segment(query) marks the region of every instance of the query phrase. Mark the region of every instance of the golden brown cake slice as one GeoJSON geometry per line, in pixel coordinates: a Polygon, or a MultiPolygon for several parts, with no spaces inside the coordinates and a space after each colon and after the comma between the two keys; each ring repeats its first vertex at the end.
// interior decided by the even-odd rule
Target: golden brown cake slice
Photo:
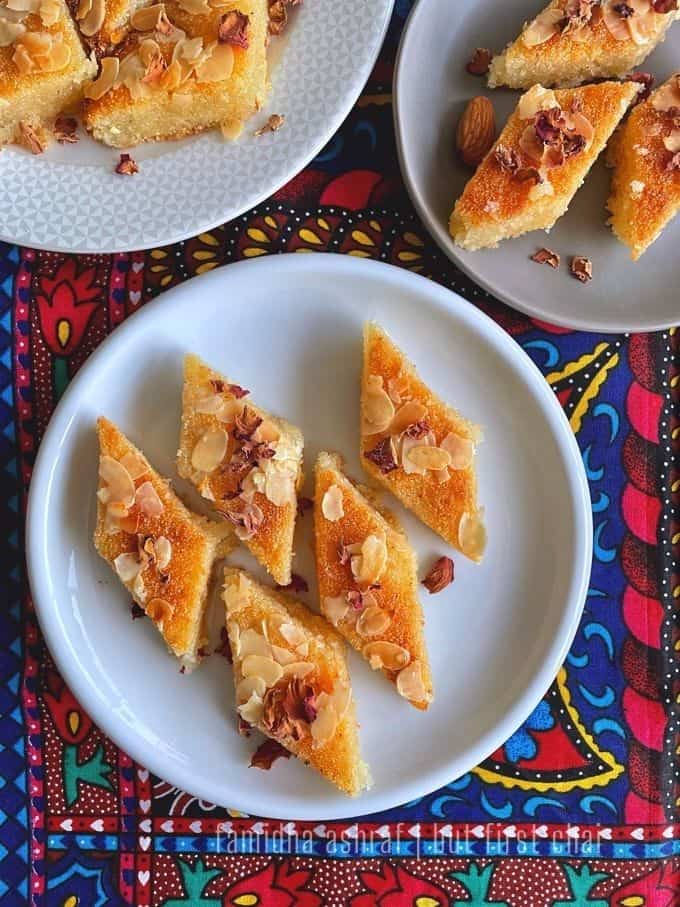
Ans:
{"type": "Polygon", "coordinates": [[[307,609],[303,604],[263,586],[242,570],[226,568],[224,596],[227,629],[232,653],[237,710],[242,719],[279,743],[346,793],[355,796],[371,784],[368,766],[361,760],[357,724],[344,643],[327,621],[307,609]]]}
{"type": "Polygon", "coordinates": [[[449,229],[456,244],[469,250],[496,246],[499,241],[540,229],[549,230],[566,211],[570,202],[640,87],[637,82],[606,82],[572,89],[553,91],[536,85],[523,95],[496,142],[468,182],[451,215],[449,229]]]}
{"type": "Polygon", "coordinates": [[[205,0],[171,0],[135,11],[131,19],[132,29],[123,42],[100,60],[100,76],[86,89],[85,124],[96,139],[114,147],[128,147],[150,140],[175,139],[220,125],[235,135],[243,122],[261,106],[266,92],[266,43],[268,28],[268,0],[240,0],[213,7],[205,0]]]}
{"type": "Polygon", "coordinates": [[[614,138],[608,149],[608,163],[614,167],[610,197],[607,204],[612,215],[609,221],[616,236],[631,249],[631,256],[635,261],[655,241],[680,208],[680,73],[676,73],[644,102],[637,105],[614,138]]]}
{"type": "Polygon", "coordinates": [[[192,514],[170,488],[169,483],[154,470],[141,452],[108,420],[100,417],[98,424],[100,453],[97,521],[94,533],[94,543],[98,552],[112,567],[135,601],[154,622],[171,652],[181,659],[185,668],[190,669],[200,661],[200,649],[207,641],[203,627],[212,564],[223,552],[224,527],[192,514]]]}
{"type": "Polygon", "coordinates": [[[601,78],[623,76],[642,62],[665,36],[667,30],[678,15],[676,0],[602,0],[553,0],[536,18],[525,24],[521,35],[491,62],[488,78],[489,87],[504,85],[514,88],[526,89],[537,83],[549,86],[566,87],[601,78]]]}
{"type": "Polygon", "coordinates": [[[477,481],[475,467],[475,446],[481,438],[481,430],[437,397],[422,380],[401,351],[376,323],[367,323],[364,330],[364,354],[361,396],[361,457],[365,469],[446,541],[475,561],[481,561],[486,541],[486,535],[477,501],[477,481]]]}
{"type": "Polygon", "coordinates": [[[363,655],[373,669],[382,671],[402,696],[419,709],[427,709],[433,697],[430,667],[423,631],[423,615],[417,592],[417,566],[415,554],[396,519],[387,511],[381,510],[343,472],[340,456],[321,452],[315,470],[315,501],[314,514],[316,561],[321,611],[353,647],[363,655]]]}
{"type": "Polygon", "coordinates": [[[177,464],[179,474],[193,483],[198,490],[233,527],[239,537],[280,586],[291,582],[294,530],[297,511],[297,490],[302,482],[303,437],[300,430],[284,420],[271,415],[253,404],[248,392],[210,368],[194,355],[187,355],[185,359],[182,422],[177,464]]]}
{"type": "Polygon", "coordinates": [[[0,0],[0,145],[20,140],[37,151],[47,142],[48,134],[57,116],[80,99],[83,84],[96,73],[96,66],[85,54],[64,0],[11,0],[10,7],[0,0]]]}

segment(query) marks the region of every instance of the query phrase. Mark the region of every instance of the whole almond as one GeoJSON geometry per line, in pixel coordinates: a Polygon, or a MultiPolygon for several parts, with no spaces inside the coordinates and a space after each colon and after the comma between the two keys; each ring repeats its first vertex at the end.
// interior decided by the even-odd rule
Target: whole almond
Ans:
{"type": "Polygon", "coordinates": [[[458,123],[456,135],[456,148],[461,159],[466,166],[476,167],[493,145],[496,134],[495,117],[493,107],[489,99],[483,96],[478,96],[471,99],[467,105],[458,123]]]}

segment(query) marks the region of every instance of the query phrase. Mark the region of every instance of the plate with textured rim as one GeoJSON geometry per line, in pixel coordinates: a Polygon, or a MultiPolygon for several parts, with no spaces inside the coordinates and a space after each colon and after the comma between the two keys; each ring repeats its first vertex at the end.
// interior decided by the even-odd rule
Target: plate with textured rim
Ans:
{"type": "MultiPolygon", "coordinates": [[[[274,256],[229,265],[174,288],[121,324],[84,365],[63,395],[43,438],[32,478],[26,536],[30,583],[45,639],[69,687],[95,721],[130,756],[166,780],[206,800],[248,813],[300,819],[338,818],[382,810],[428,793],[473,768],[506,740],[535,708],[563,662],[583,608],[591,566],[592,526],[589,492],[578,447],[561,407],[535,365],[498,325],[452,292],[424,278],[389,265],[321,253],[314,256],[274,256]],[[308,494],[315,457],[321,449],[337,450],[346,458],[349,474],[361,480],[358,440],[362,323],[375,318],[408,353],[432,387],[485,429],[478,455],[480,494],[489,530],[489,547],[481,566],[464,559],[388,496],[384,499],[399,517],[419,557],[421,578],[435,559],[449,553],[455,560],[455,582],[435,596],[421,593],[435,689],[435,701],[425,714],[411,707],[353,651],[348,659],[358,708],[363,756],[371,767],[375,786],[357,799],[348,798],[296,760],[278,762],[268,773],[247,767],[256,743],[237,734],[230,665],[214,655],[190,675],[182,675],[149,620],[131,621],[129,596],[94,550],[91,539],[96,516],[97,446],[94,423],[100,413],[114,420],[183,493],[190,491],[177,480],[173,462],[178,440],[183,353],[190,350],[247,387],[262,406],[298,424],[304,433],[308,494]]],[[[310,582],[305,602],[316,608],[310,516],[299,520],[294,569],[310,582]]],[[[251,568],[253,561],[239,548],[229,561],[251,568]]]]}
{"type": "MultiPolygon", "coordinates": [[[[448,233],[448,217],[471,172],[459,164],[454,151],[456,122],[470,97],[486,95],[494,105],[499,131],[516,104],[521,92],[504,89],[487,89],[485,78],[467,74],[464,67],[476,47],[488,47],[497,53],[519,34],[522,24],[545,6],[544,0],[520,0],[511,4],[495,0],[457,0],[455,21],[450,28],[441,28],[441,22],[450,20],[451,0],[419,0],[407,23],[401,41],[394,74],[394,115],[398,150],[403,178],[418,213],[440,248],[472,279],[510,306],[545,321],[576,329],[613,332],[662,330],[680,321],[675,250],[680,233],[679,216],[637,262],[632,262],[628,248],[617,240],[606,223],[610,174],[601,155],[563,217],[559,219],[549,234],[538,230],[501,243],[498,248],[470,252],[457,247],[448,233]],[[568,261],[572,255],[585,255],[593,261],[594,278],[582,285],[569,274],[568,261]],[[529,261],[529,256],[543,245],[560,253],[562,262],[558,271],[529,261]],[[423,60],[427,60],[428,79],[412,78],[423,60]]],[[[680,22],[670,28],[665,39],[638,69],[653,73],[661,83],[676,69],[680,48],[680,22]]]]}
{"type": "Polygon", "coordinates": [[[341,17],[333,0],[315,0],[294,10],[286,34],[270,43],[272,88],[261,111],[248,121],[238,141],[226,142],[217,130],[173,142],[147,143],[131,151],[141,170],[131,178],[113,172],[120,153],[97,143],[79,129],[80,141],[75,145],[60,146],[54,143],[44,155],[34,156],[22,148],[6,147],[0,155],[0,239],[52,251],[107,253],[144,249],[176,242],[210,229],[243,213],[275,192],[308,164],[331,138],[350,111],[369,76],[387,29],[394,0],[345,0],[341,17]],[[285,115],[285,124],[279,131],[255,137],[254,132],[273,112],[285,115]]]}

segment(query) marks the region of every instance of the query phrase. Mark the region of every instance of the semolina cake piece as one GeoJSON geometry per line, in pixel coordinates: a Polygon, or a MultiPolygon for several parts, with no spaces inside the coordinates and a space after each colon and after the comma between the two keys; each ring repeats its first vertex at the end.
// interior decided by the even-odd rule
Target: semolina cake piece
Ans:
{"type": "Polygon", "coordinates": [[[94,138],[116,148],[128,147],[152,140],[176,139],[218,126],[231,136],[237,135],[243,122],[261,107],[266,93],[266,43],[268,31],[268,0],[240,0],[213,7],[207,0],[195,0],[189,8],[188,0],[171,0],[136,11],[131,18],[132,29],[122,43],[100,58],[100,71],[96,80],[85,88],[84,123],[94,138]]]}
{"type": "Polygon", "coordinates": [[[98,552],[110,565],[136,602],[155,623],[169,650],[181,660],[184,667],[190,671],[201,659],[200,649],[207,641],[204,624],[211,572],[214,561],[225,553],[228,543],[223,527],[191,513],[139,450],[108,419],[100,418],[98,424],[100,454],[97,499],[97,519],[93,541],[98,552]]]}
{"type": "Polygon", "coordinates": [[[489,87],[507,86],[518,89],[527,89],[538,83],[548,86],[567,87],[602,78],[622,77],[640,64],[664,38],[667,30],[678,16],[677,3],[673,0],[631,0],[625,3],[614,0],[552,0],[546,8],[525,25],[520,36],[491,61],[488,77],[489,87]]]}
{"type": "Polygon", "coordinates": [[[572,89],[552,90],[536,85],[523,95],[497,140],[466,185],[450,216],[449,229],[456,244],[468,250],[494,247],[502,240],[540,229],[548,231],[563,214],[617,125],[641,87],[637,82],[604,82],[572,89]]]}
{"type": "Polygon", "coordinates": [[[607,151],[608,163],[614,167],[608,206],[611,216],[609,222],[617,238],[631,249],[631,258],[636,261],[658,237],[680,208],[680,73],[675,73],[644,102],[637,105],[615,136],[607,151]]]}
{"type": "Polygon", "coordinates": [[[376,323],[366,323],[364,331],[364,349],[361,394],[361,430],[360,453],[364,467],[370,476],[382,484],[444,540],[474,561],[482,560],[486,540],[482,511],[477,502],[477,481],[475,465],[475,446],[481,439],[481,430],[437,397],[423,381],[401,351],[376,323]]]}
{"type": "Polygon", "coordinates": [[[45,149],[47,134],[59,114],[80,100],[83,84],[95,74],[96,66],[85,54],[64,0],[8,0],[0,0],[0,145],[15,142],[25,142],[35,153],[45,149]]]}
{"type": "Polygon", "coordinates": [[[372,784],[368,767],[361,759],[356,715],[343,640],[328,622],[288,596],[265,587],[239,568],[225,568],[223,597],[226,609],[226,624],[232,654],[237,712],[243,720],[283,746],[344,792],[355,796],[372,784]]]}
{"type": "Polygon", "coordinates": [[[232,525],[237,536],[278,583],[285,586],[291,582],[294,532],[297,510],[297,492],[303,480],[302,461],[304,440],[301,431],[284,420],[270,414],[251,403],[248,392],[209,367],[196,356],[185,356],[181,433],[177,461],[178,474],[193,483],[200,493],[232,525]]]}
{"type": "Polygon", "coordinates": [[[417,565],[415,554],[396,518],[371,500],[370,492],[361,490],[344,474],[342,460],[338,455],[321,452],[315,466],[315,497],[314,516],[316,561],[321,611],[343,636],[369,663],[374,670],[381,670],[396,687],[399,694],[417,708],[426,710],[433,698],[432,681],[423,630],[424,619],[418,596],[417,565]]]}

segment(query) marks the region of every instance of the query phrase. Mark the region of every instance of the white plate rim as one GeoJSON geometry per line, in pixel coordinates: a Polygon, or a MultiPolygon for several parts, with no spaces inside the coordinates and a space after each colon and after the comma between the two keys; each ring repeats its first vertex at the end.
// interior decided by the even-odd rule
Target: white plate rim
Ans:
{"type": "Polygon", "coordinates": [[[181,307],[185,296],[190,300],[198,288],[229,279],[238,270],[260,268],[264,278],[272,268],[276,277],[289,277],[312,268],[328,269],[340,279],[343,273],[360,273],[367,268],[384,277],[387,286],[392,281],[429,295],[432,304],[452,317],[479,327],[480,335],[507,352],[507,358],[532,385],[533,394],[551,428],[555,441],[569,466],[569,488],[574,520],[575,565],[558,630],[539,670],[501,721],[447,767],[428,773],[425,785],[419,782],[389,790],[370,805],[373,814],[427,795],[474,768],[507,740],[520,727],[543,698],[562,665],[576,633],[587,596],[592,562],[592,518],[590,492],[579,448],[564,411],[537,366],[521,348],[496,322],[452,291],[424,277],[389,264],[330,253],[318,253],[313,256],[280,255],[233,263],[229,269],[219,268],[177,286],[146,305],[114,330],[90,356],[66,389],[49,422],[35,459],[28,499],[25,538],[28,579],[41,629],[48,647],[70,689],[101,730],[131,758],[171,784],[205,800],[252,815],[267,815],[271,818],[310,821],[346,819],[361,814],[362,798],[335,799],[331,815],[296,800],[272,816],[257,795],[257,785],[247,792],[223,795],[209,784],[173,763],[170,773],[160,752],[143,749],[143,741],[113,714],[102,709],[94,689],[87,684],[87,677],[68,656],[68,642],[61,634],[58,611],[50,607],[49,579],[42,565],[43,537],[47,531],[52,470],[65,430],[77,414],[72,402],[108,351],[124,344],[131,331],[143,330],[144,324],[155,316],[161,305],[181,307]]]}
{"type": "MultiPolygon", "coordinates": [[[[230,209],[227,204],[221,215],[202,222],[193,223],[172,233],[162,234],[153,239],[142,240],[131,247],[129,243],[121,245],[109,244],[81,247],[55,242],[37,242],[29,237],[18,237],[4,233],[0,219],[0,242],[64,254],[121,254],[129,252],[150,250],[157,247],[175,244],[210,231],[254,208],[270,197],[308,166],[338,131],[354,107],[364,88],[382,48],[392,16],[395,0],[385,0],[383,20],[377,33],[375,43],[356,71],[352,90],[346,92],[333,117],[328,120],[325,130],[311,148],[302,148],[285,170],[272,179],[258,191],[254,192],[241,203],[230,209]]],[[[188,139],[200,138],[199,134],[188,139]]]]}
{"type": "Polygon", "coordinates": [[[402,66],[409,37],[417,26],[419,16],[424,14],[429,0],[417,0],[411,11],[403,29],[396,56],[393,77],[393,117],[398,160],[404,184],[419,217],[440,250],[467,276],[491,295],[507,305],[531,317],[560,327],[591,332],[621,333],[636,332],[653,332],[666,330],[676,325],[677,319],[651,321],[642,317],[638,321],[613,319],[601,320],[593,311],[593,317],[586,319],[557,314],[526,301],[520,296],[507,294],[500,288],[492,285],[460,256],[450,236],[446,225],[441,224],[432,214],[424,201],[420,190],[408,165],[408,157],[405,152],[402,131],[403,118],[400,112],[399,85],[405,71],[402,66]]]}

